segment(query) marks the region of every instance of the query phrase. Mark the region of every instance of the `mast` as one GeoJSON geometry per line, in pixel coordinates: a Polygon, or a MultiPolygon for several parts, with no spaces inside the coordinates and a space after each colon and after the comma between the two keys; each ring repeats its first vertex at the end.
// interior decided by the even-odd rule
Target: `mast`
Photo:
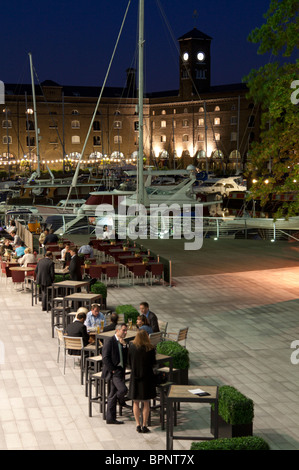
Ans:
{"type": "Polygon", "coordinates": [[[139,70],[138,82],[139,80],[138,87],[139,125],[139,147],[137,165],[137,203],[144,204],[143,165],[143,105],[144,83],[144,16],[144,0],[139,0],[139,39],[138,43],[139,57],[138,71],[139,70]]]}
{"type": "Polygon", "coordinates": [[[32,58],[32,54],[30,53],[29,52],[30,68],[31,73],[32,89],[33,102],[34,112],[35,132],[36,136],[36,142],[37,162],[37,176],[40,177],[40,163],[39,142],[39,136],[37,119],[36,100],[35,91],[34,80],[33,71],[32,58]]]}

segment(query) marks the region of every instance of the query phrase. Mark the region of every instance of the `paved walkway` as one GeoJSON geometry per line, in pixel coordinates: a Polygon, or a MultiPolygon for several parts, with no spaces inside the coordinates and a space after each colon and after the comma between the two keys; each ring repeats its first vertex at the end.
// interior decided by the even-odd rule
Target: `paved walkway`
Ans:
{"type": "MultiPolygon", "coordinates": [[[[161,319],[169,322],[169,331],[175,331],[189,324],[190,330],[187,346],[191,357],[190,382],[201,385],[226,384],[232,385],[254,400],[255,407],[254,434],[264,437],[274,449],[299,449],[299,365],[291,364],[291,342],[299,339],[299,267],[295,257],[285,261],[289,257],[276,252],[273,269],[261,259],[254,270],[252,246],[243,247],[243,263],[239,270],[232,268],[231,258],[225,250],[218,249],[220,272],[203,272],[190,276],[183,269],[181,276],[176,270],[175,287],[144,286],[109,288],[107,305],[112,308],[119,304],[131,304],[138,307],[140,301],[146,300],[161,319]],[[250,269],[244,269],[251,259],[250,269]]],[[[69,356],[67,370],[64,376],[61,360],[57,365],[57,344],[50,331],[50,314],[41,311],[40,305],[31,306],[31,294],[16,293],[11,283],[2,279],[0,283],[1,304],[0,313],[1,329],[0,338],[4,351],[0,357],[0,449],[85,450],[89,449],[110,450],[165,450],[165,433],[159,427],[157,416],[153,416],[152,433],[144,435],[136,433],[134,419],[126,409],[123,417],[125,424],[121,426],[106,425],[95,405],[92,418],[88,418],[88,404],[80,381],[79,368],[73,368],[73,360],[69,356]]],[[[180,429],[188,430],[199,429],[206,434],[209,428],[209,414],[207,408],[202,408],[199,414],[185,404],[180,413],[180,429]]],[[[191,441],[174,441],[174,450],[189,450],[191,441]]],[[[290,250],[286,243],[282,249],[290,250]]],[[[216,260],[215,251],[210,257],[216,260]]],[[[255,256],[258,262],[257,250],[255,256]]]]}

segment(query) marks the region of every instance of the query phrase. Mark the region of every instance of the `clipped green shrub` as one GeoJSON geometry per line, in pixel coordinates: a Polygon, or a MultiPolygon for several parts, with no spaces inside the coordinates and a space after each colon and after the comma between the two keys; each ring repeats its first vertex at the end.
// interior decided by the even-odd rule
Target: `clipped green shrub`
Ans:
{"type": "Polygon", "coordinates": [[[228,438],[218,439],[214,439],[209,441],[201,442],[192,442],[190,450],[260,450],[258,451],[270,450],[270,446],[265,440],[260,437],[256,436],[245,436],[243,437],[228,438]]]}
{"type": "Polygon", "coordinates": [[[174,341],[163,341],[158,343],[156,349],[157,353],[173,357],[173,367],[176,369],[184,370],[189,368],[190,365],[189,354],[188,350],[178,343],[174,341]]]}
{"type": "Polygon", "coordinates": [[[55,283],[64,281],[65,280],[70,280],[70,275],[68,274],[64,275],[64,276],[59,274],[55,274],[54,281],[55,283]]]}
{"type": "Polygon", "coordinates": [[[254,417],[254,404],[252,400],[248,398],[232,386],[225,385],[220,387],[219,386],[218,403],[218,413],[226,423],[234,425],[248,424],[252,422],[254,417]]]}
{"type": "Polygon", "coordinates": [[[104,297],[102,298],[105,299],[107,298],[107,288],[105,284],[101,282],[96,282],[91,286],[90,291],[95,294],[100,294],[104,297]]]}
{"type": "Polygon", "coordinates": [[[138,318],[139,313],[137,309],[131,305],[127,304],[129,305],[120,305],[116,307],[116,313],[119,315],[124,315],[124,322],[127,323],[128,323],[128,319],[131,318],[133,324],[136,324],[137,316],[138,318]]]}

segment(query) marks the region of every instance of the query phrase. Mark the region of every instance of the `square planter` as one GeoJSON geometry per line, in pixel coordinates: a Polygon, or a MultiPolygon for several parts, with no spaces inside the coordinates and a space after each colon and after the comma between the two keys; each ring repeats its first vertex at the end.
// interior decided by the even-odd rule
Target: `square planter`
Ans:
{"type": "MultiPolygon", "coordinates": [[[[225,422],[222,417],[218,415],[218,433],[219,431],[218,438],[228,438],[248,436],[253,436],[253,423],[245,424],[235,424],[233,425],[225,422]]],[[[215,413],[213,409],[211,409],[211,432],[214,436],[214,419],[215,413]]]]}

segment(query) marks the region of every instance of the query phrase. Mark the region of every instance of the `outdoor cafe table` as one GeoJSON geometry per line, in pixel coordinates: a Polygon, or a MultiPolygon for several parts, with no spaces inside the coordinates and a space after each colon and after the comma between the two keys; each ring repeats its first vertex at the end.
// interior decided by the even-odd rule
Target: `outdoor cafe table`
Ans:
{"type": "Polygon", "coordinates": [[[166,400],[166,450],[173,450],[173,439],[188,440],[209,440],[218,438],[218,386],[185,385],[171,385],[166,400]],[[174,435],[174,412],[176,408],[176,404],[183,403],[181,402],[196,404],[215,404],[214,423],[214,437],[197,436],[181,435],[174,435]],[[196,390],[200,389],[209,394],[208,396],[201,396],[191,393],[190,390],[196,390]]]}

